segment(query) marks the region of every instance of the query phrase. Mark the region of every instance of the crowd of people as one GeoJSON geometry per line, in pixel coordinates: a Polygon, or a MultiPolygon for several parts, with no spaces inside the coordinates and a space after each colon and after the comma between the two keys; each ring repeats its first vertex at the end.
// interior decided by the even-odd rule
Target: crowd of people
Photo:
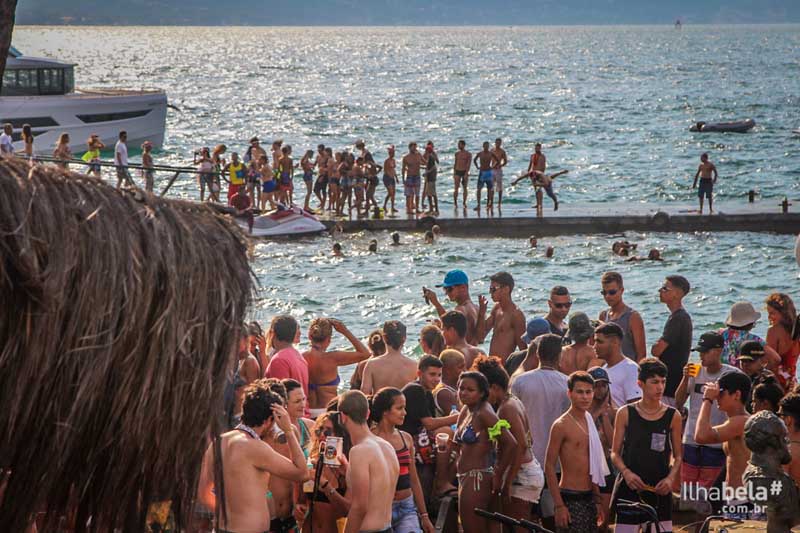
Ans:
{"type": "MultiPolygon", "coordinates": [[[[294,160],[292,147],[279,139],[273,141],[269,153],[261,146],[258,136],[253,136],[242,157],[235,151],[226,159],[227,145],[219,144],[212,149],[205,147],[194,152],[193,157],[201,202],[206,200],[221,202],[222,182],[227,182],[227,204],[235,206],[262,209],[294,204],[295,175],[301,176],[304,186],[303,209],[312,212],[310,200],[316,196],[319,213],[327,211],[337,216],[351,216],[354,210],[357,217],[395,216],[397,190],[401,185],[407,215],[439,215],[439,200],[436,185],[440,169],[439,157],[432,141],[428,141],[421,153],[416,142],[409,142],[407,154],[401,156],[399,170],[395,145],[387,146],[387,158],[379,165],[362,139],[355,143],[355,153],[347,149],[334,152],[332,147],[319,144],[316,151],[307,149],[298,162],[294,160]],[[376,197],[379,181],[383,181],[385,196],[381,206],[376,197]]],[[[488,211],[502,206],[504,187],[504,169],[510,162],[500,137],[493,144],[486,141],[474,155],[468,151],[464,140],[458,140],[453,156],[453,204],[457,209],[460,190],[463,208],[467,209],[469,176],[473,168],[477,174],[475,210],[480,211],[483,201],[488,211]],[[482,201],[483,187],[487,193],[482,201]]],[[[555,179],[567,173],[567,169],[547,175],[547,160],[540,143],[536,143],[525,170],[511,182],[511,187],[528,178],[535,191],[537,215],[542,213],[544,193],[552,200],[554,212],[558,210],[559,202],[553,187],[555,179]]],[[[713,187],[719,174],[707,153],[703,153],[691,188],[698,189],[699,213],[703,214],[704,198],[708,201],[709,213],[713,213],[713,187]]],[[[121,130],[113,151],[118,186],[137,187],[128,159],[127,132],[121,130]]],[[[86,173],[101,177],[100,154],[106,147],[95,133],[86,142],[86,150],[80,159],[86,164],[86,173]]],[[[152,192],[155,173],[151,141],[141,144],[142,160],[139,175],[144,189],[152,192]]],[[[67,169],[74,158],[68,133],[62,133],[52,154],[57,164],[67,169]]],[[[19,154],[34,159],[34,138],[30,125],[25,124],[20,133],[24,148],[19,154]]],[[[6,122],[0,135],[0,153],[14,153],[12,141],[13,125],[6,122]]]]}
{"type": "Polygon", "coordinates": [[[748,301],[734,303],[722,329],[701,333],[695,345],[691,316],[682,301],[692,288],[684,276],[668,275],[657,292],[666,310],[662,336],[648,344],[643,317],[626,303],[623,279],[617,271],[604,273],[597,285],[607,306],[595,320],[572,308],[573,298],[567,286],[552,287],[546,316],[530,318],[513,302],[514,278],[504,271],[490,277],[489,298],[472,299],[467,273],[453,269],[438,286],[454,306],[441,302],[437,290],[422,287],[422,295],[436,315],[411,342],[418,343],[423,354],[417,361],[404,355],[411,339],[403,322],[389,319],[362,341],[337,319],[317,317],[307,325],[308,350],[297,349],[304,333],[294,317],[274,316],[266,333],[255,323],[243,326],[237,367],[229,380],[219,422],[229,429],[210,443],[203,464],[198,498],[208,513],[217,515],[217,531],[432,532],[437,519],[446,522],[450,502],[457,501],[460,529],[467,533],[487,531],[497,526],[477,510],[498,512],[515,519],[537,521],[550,530],[579,532],[600,531],[634,532],[651,519],[619,503],[627,499],[653,506],[663,531],[672,531],[673,500],[705,516],[712,511],[733,518],[764,519],[757,500],[694,498],[688,487],[743,487],[742,475],[751,455],[744,438],[745,423],[754,412],[769,411],[784,421],[792,460],[784,466],[795,483],[800,483],[800,388],[796,387],[796,364],[800,348],[800,325],[792,298],[777,292],[765,298],[769,326],[765,340],[751,332],[761,315],[748,301]],[[340,367],[356,364],[348,387],[341,382],[340,367]],[[347,349],[333,349],[338,334],[350,345],[347,349]],[[480,348],[491,333],[488,350],[480,348]]]}

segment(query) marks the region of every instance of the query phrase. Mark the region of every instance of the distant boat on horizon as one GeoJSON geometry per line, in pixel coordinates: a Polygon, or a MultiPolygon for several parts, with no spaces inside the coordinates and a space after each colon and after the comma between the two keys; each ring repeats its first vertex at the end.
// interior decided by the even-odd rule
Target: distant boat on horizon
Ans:
{"type": "Polygon", "coordinates": [[[120,131],[125,130],[128,134],[128,145],[133,150],[146,140],[153,143],[154,148],[162,148],[166,124],[167,94],[162,90],[102,89],[92,90],[76,89],[74,85],[74,64],[48,59],[25,56],[12,46],[9,51],[0,98],[0,123],[12,123],[14,130],[13,137],[15,149],[22,149],[21,130],[24,124],[30,124],[35,140],[34,149],[37,154],[50,153],[62,133],[69,134],[72,147],[80,146],[91,134],[97,134],[109,150],[116,143],[120,131]]]}

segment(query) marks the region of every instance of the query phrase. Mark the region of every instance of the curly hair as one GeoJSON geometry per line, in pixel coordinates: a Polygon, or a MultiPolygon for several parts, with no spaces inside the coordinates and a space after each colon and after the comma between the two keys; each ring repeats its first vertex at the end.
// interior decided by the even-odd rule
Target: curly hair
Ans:
{"type": "Polygon", "coordinates": [[[479,355],[474,361],[470,370],[479,372],[485,376],[489,385],[496,385],[504,391],[508,389],[509,381],[509,375],[503,367],[501,359],[495,356],[479,355]]]}
{"type": "Polygon", "coordinates": [[[326,318],[317,318],[311,321],[309,328],[309,339],[313,342],[323,342],[332,337],[333,328],[330,320],[326,318]]]}
{"type": "Polygon", "coordinates": [[[281,405],[282,403],[280,396],[271,390],[270,385],[266,380],[257,380],[245,387],[241,421],[246,425],[252,427],[257,427],[263,424],[273,415],[273,406],[276,404],[281,405]]]}
{"type": "Polygon", "coordinates": [[[384,414],[390,410],[394,404],[396,398],[403,395],[402,391],[393,387],[383,387],[371,398],[370,420],[375,423],[379,423],[382,419],[384,414]]]}

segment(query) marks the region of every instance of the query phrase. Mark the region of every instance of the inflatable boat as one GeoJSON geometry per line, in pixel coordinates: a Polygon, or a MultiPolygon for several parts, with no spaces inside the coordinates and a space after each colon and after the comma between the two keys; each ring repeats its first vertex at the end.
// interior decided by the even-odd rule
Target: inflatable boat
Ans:
{"type": "Polygon", "coordinates": [[[746,120],[730,122],[697,122],[688,129],[693,132],[721,132],[744,133],[752,129],[755,125],[755,121],[751,118],[746,120]]]}
{"type": "MultiPolygon", "coordinates": [[[[290,236],[313,235],[326,231],[326,227],[312,214],[296,206],[287,207],[279,204],[277,209],[268,213],[254,217],[252,230],[248,233],[254,237],[285,237],[290,236]]],[[[249,230],[248,221],[237,217],[236,222],[246,230],[249,230]]]]}

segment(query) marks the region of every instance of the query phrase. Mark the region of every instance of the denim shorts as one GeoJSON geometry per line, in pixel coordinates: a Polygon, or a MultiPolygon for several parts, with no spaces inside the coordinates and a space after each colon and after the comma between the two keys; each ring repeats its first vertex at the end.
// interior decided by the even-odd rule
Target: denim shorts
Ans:
{"type": "Polygon", "coordinates": [[[412,494],[405,499],[393,502],[392,507],[392,528],[395,533],[418,533],[422,531],[418,517],[416,508],[412,494]]]}

